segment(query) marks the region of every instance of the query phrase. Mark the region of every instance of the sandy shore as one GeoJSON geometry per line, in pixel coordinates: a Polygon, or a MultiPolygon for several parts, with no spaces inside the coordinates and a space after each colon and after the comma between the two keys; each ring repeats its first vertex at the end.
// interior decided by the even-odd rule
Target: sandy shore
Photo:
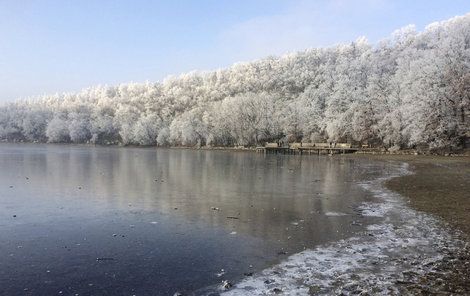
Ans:
{"type": "Polygon", "coordinates": [[[408,163],[412,174],[405,175],[388,180],[385,184],[387,188],[400,194],[408,200],[410,206],[417,210],[431,214],[449,224],[451,228],[470,241],[470,156],[454,156],[456,157],[442,156],[412,155],[382,155],[360,154],[348,154],[340,157],[350,157],[355,158],[359,157],[392,162],[401,162],[408,163]]]}
{"type": "Polygon", "coordinates": [[[395,191],[408,198],[411,206],[418,210],[424,211],[432,214],[444,220],[457,230],[462,232],[462,234],[470,238],[470,157],[403,157],[398,157],[410,164],[410,167],[414,173],[413,175],[404,176],[392,179],[386,183],[387,187],[395,191]]]}
{"type": "Polygon", "coordinates": [[[432,215],[447,224],[451,232],[464,242],[462,249],[457,252],[449,251],[439,263],[434,266],[433,271],[420,278],[418,282],[410,283],[408,290],[419,295],[470,295],[470,157],[413,156],[409,155],[381,155],[379,156],[360,156],[376,158],[385,161],[398,161],[408,163],[413,174],[397,177],[386,182],[385,186],[406,198],[412,208],[432,215]]]}

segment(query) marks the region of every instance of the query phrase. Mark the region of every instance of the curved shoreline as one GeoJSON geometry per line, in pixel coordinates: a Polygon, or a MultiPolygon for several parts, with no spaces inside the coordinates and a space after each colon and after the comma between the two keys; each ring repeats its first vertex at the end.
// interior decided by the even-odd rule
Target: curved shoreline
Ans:
{"type": "Polygon", "coordinates": [[[447,294],[470,295],[470,159],[465,157],[454,158],[442,157],[424,157],[414,158],[400,157],[412,166],[413,174],[394,178],[385,183],[386,187],[407,198],[410,206],[418,211],[427,213],[446,224],[452,234],[462,241],[461,246],[442,259],[436,267],[439,273],[430,273],[421,279],[421,285],[431,287],[444,283],[447,287],[447,294]]]}
{"type": "Polygon", "coordinates": [[[359,185],[373,193],[382,202],[376,203],[365,203],[357,209],[362,215],[383,217],[383,222],[369,226],[363,235],[301,252],[293,255],[283,262],[235,285],[233,289],[226,291],[224,295],[264,295],[285,293],[293,295],[370,294],[378,295],[399,294],[420,294],[439,293],[443,294],[462,293],[468,291],[461,285],[449,285],[445,283],[449,278],[449,262],[455,263],[460,260],[452,259],[464,249],[465,243],[452,233],[446,225],[432,216],[409,207],[405,197],[385,187],[386,182],[393,179],[412,175],[408,168],[408,164],[404,163],[389,175],[359,185]]]}

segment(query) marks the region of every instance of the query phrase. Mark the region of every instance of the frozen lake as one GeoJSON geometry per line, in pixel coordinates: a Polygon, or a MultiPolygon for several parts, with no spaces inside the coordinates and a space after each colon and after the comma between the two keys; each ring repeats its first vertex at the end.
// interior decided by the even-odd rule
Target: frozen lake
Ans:
{"type": "Polygon", "coordinates": [[[0,295],[172,295],[176,292],[201,294],[218,287],[224,279],[236,283],[286,259],[289,255],[355,235],[380,219],[357,214],[357,206],[376,199],[359,184],[387,173],[387,164],[363,159],[321,156],[280,156],[238,152],[167,149],[17,144],[0,144],[0,295]]]}

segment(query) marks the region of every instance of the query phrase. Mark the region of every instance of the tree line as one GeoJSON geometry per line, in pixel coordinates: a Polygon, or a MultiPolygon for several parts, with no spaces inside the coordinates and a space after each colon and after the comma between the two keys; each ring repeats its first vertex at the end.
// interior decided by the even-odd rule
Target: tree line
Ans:
{"type": "Polygon", "coordinates": [[[253,62],[236,64],[226,69],[208,72],[194,72],[166,78],[163,82],[129,83],[116,86],[100,86],[88,88],[76,93],[57,94],[5,103],[0,108],[0,139],[7,141],[20,141],[66,143],[87,143],[133,145],[218,146],[246,145],[251,146],[278,140],[311,142],[330,141],[368,144],[393,149],[400,149],[424,146],[430,149],[454,149],[462,146],[470,131],[470,14],[431,24],[419,33],[412,25],[396,31],[389,38],[372,45],[363,37],[354,42],[327,48],[311,49],[278,57],[270,57],[253,62]]]}

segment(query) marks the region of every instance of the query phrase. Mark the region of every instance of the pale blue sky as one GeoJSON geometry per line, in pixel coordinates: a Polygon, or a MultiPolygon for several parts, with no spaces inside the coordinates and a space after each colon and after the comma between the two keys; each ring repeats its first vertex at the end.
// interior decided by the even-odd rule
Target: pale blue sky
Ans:
{"type": "Polygon", "coordinates": [[[470,0],[439,1],[435,0],[291,0],[188,0],[158,1],[130,0],[126,1],[110,0],[0,0],[0,102],[40,94],[79,90],[84,87],[100,84],[116,84],[126,82],[161,81],[165,76],[193,70],[207,70],[225,67],[235,62],[251,60],[269,55],[278,55],[286,52],[313,47],[326,46],[354,40],[360,36],[366,36],[372,43],[389,36],[394,30],[409,24],[415,24],[420,31],[429,23],[470,12],[470,0]]]}

